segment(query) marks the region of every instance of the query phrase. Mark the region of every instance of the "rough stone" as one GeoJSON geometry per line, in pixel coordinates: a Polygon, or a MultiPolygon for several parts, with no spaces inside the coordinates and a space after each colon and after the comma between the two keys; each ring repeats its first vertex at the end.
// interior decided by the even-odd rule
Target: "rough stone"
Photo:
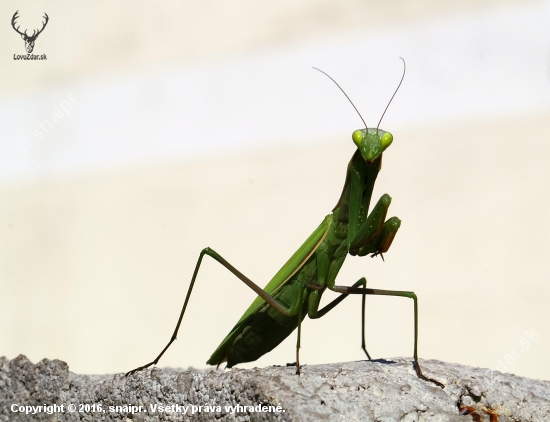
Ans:
{"type": "Polygon", "coordinates": [[[550,421],[550,382],[525,378],[490,370],[432,360],[420,361],[425,373],[445,384],[445,389],[419,379],[410,360],[401,358],[308,366],[302,367],[302,376],[296,376],[294,367],[274,367],[203,372],[195,370],[149,369],[125,378],[124,374],[108,375],[78,375],[70,372],[66,362],[45,359],[35,364],[22,355],[12,360],[0,357],[0,421],[144,421],[365,421],[484,421],[495,422],[528,421],[537,422],[550,421]],[[160,411],[160,406],[180,405],[174,412],[160,411]],[[26,406],[36,406],[29,414],[24,414],[26,406]],[[76,411],[70,411],[69,405],[74,405],[76,411]],[[260,409],[257,405],[273,407],[260,409]]]}

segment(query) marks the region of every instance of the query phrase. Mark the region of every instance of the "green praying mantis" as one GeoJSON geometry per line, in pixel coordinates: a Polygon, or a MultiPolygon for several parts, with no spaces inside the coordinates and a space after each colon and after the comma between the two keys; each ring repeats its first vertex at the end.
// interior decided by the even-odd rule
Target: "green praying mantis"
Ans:
{"type": "Polygon", "coordinates": [[[414,302],[414,363],[418,377],[444,388],[440,382],[423,375],[417,356],[418,334],[418,301],[414,292],[373,289],[365,287],[368,281],[363,277],[351,286],[336,285],[336,277],[347,255],[358,256],[381,256],[388,251],[401,224],[397,217],[385,218],[392,199],[384,193],[369,214],[369,207],[376,178],[381,168],[382,154],[392,143],[393,135],[379,128],[382,119],[403,81],[405,74],[405,63],[403,59],[404,68],[403,75],[376,128],[368,128],[360,113],[345,92],[331,76],[319,69],[314,68],[329,77],[345,95],[355,109],[366,127],[353,132],[352,139],[357,148],[348,165],[345,182],[340,198],[332,211],[283,266],[263,289],[243,274],[211,248],[205,248],[200,253],[175,330],[170,340],[154,361],[130,371],[127,376],[157,363],[176,338],[184,315],[204,256],[209,256],[222,265],[258,294],[256,298],[211,356],[207,364],[218,366],[226,361],[228,369],[239,363],[254,361],[275,348],[297,328],[296,361],[296,374],[300,374],[299,354],[302,322],[307,314],[312,319],[321,318],[351,294],[362,295],[361,347],[370,361],[371,358],[365,346],[365,295],[381,295],[411,298],[414,302]],[[320,310],[321,298],[326,288],[341,295],[320,310]]]}

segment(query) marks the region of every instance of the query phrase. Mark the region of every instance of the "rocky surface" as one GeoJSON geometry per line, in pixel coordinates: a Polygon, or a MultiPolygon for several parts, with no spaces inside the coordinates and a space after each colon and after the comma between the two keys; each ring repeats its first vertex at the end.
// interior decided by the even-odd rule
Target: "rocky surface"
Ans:
{"type": "Polygon", "coordinates": [[[260,369],[199,372],[195,370],[180,371],[154,368],[126,377],[122,374],[94,376],[73,374],[65,362],[45,359],[35,364],[22,355],[12,360],[0,357],[0,421],[180,421],[185,420],[208,421],[470,421],[530,421],[537,422],[550,421],[550,381],[533,380],[495,371],[430,360],[421,361],[425,373],[445,384],[445,389],[419,379],[416,375],[410,360],[402,359],[351,362],[303,367],[301,376],[296,376],[294,367],[269,367],[260,369]]]}

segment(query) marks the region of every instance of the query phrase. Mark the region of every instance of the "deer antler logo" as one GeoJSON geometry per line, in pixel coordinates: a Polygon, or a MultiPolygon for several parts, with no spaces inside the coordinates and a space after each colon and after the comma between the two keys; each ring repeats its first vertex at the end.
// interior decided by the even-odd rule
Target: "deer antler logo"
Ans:
{"type": "Polygon", "coordinates": [[[22,38],[25,42],[25,46],[27,53],[32,53],[33,51],[36,39],[40,33],[44,30],[49,20],[48,14],[44,13],[45,22],[43,22],[43,27],[39,30],[33,30],[33,33],[30,37],[27,33],[27,30],[24,32],[19,31],[19,26],[15,27],[16,23],[16,19],[18,18],[18,11],[16,11],[12,19],[12,26],[16,32],[20,34],[22,38]]]}

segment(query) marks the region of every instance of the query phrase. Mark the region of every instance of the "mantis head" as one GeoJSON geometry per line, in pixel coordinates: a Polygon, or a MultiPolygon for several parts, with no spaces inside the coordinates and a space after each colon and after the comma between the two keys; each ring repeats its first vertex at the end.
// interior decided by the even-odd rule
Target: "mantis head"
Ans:
{"type": "Polygon", "coordinates": [[[347,94],[333,78],[325,72],[319,69],[314,67],[314,69],[319,71],[324,74],[332,80],[344,94],[354,108],[365,125],[365,129],[359,129],[353,132],[352,138],[366,162],[371,163],[381,156],[382,152],[390,146],[393,140],[392,134],[379,129],[380,124],[388,108],[400,87],[404,79],[406,67],[404,59],[400,58],[403,62],[403,74],[399,83],[384,111],[376,128],[377,129],[369,129],[360,113],[347,94]]]}
{"type": "Polygon", "coordinates": [[[392,134],[379,129],[374,129],[360,129],[353,132],[352,137],[354,143],[355,143],[366,162],[371,163],[381,155],[391,144],[393,140],[392,134]]]}

